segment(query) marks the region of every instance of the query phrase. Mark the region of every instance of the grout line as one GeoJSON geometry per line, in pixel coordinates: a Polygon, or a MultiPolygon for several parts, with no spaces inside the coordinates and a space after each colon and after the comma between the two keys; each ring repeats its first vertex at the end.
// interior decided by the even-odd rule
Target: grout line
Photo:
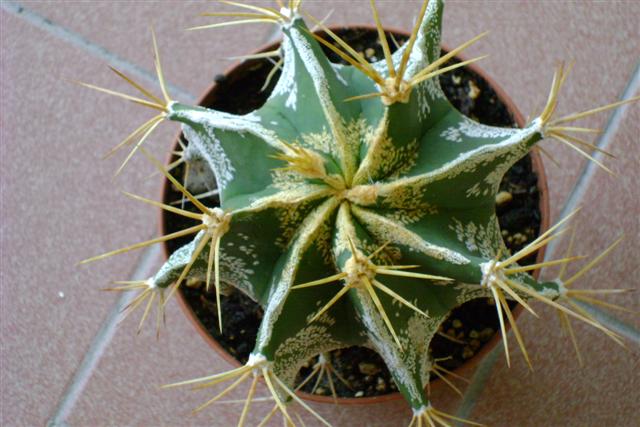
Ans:
{"type": "MultiPolygon", "coordinates": [[[[496,346],[480,364],[456,412],[456,416],[463,418],[469,418],[477,401],[481,394],[497,360],[497,355],[501,347],[496,346]]],[[[597,165],[589,160],[582,170],[561,211],[560,218],[563,218],[575,209],[583,199],[597,171],[597,165]]],[[[629,105],[629,103],[614,110],[606,124],[604,130],[595,145],[599,148],[606,150],[612,144],[629,105]]],[[[597,319],[610,328],[636,342],[640,341],[640,333],[633,327],[619,321],[612,316],[594,307],[585,306],[597,319]]],[[[636,66],[620,98],[621,101],[632,98],[636,92],[640,91],[640,60],[636,66]]],[[[552,259],[558,243],[557,239],[548,245],[545,255],[545,260],[552,259]]],[[[597,152],[592,156],[599,160],[604,156],[597,152]]]]}
{"type": "Polygon", "coordinates": [[[502,345],[496,345],[480,363],[471,379],[471,381],[456,411],[456,417],[464,419],[469,419],[476,403],[484,390],[485,385],[489,378],[502,348],[502,345]]]}
{"type": "MultiPolygon", "coordinates": [[[[95,43],[78,34],[19,4],[11,1],[1,1],[0,6],[6,11],[24,20],[38,28],[55,36],[63,41],[75,46],[106,62],[122,71],[131,75],[136,78],[145,80],[150,83],[157,84],[157,79],[155,75],[147,70],[130,62],[102,46],[95,43]]],[[[195,103],[197,98],[187,91],[177,86],[167,83],[169,91],[185,102],[195,103]]]]}
{"type": "MultiPolygon", "coordinates": [[[[585,195],[599,167],[593,161],[588,161],[581,174],[578,178],[560,214],[560,218],[564,218],[579,206],[585,195]]],[[[614,141],[614,137],[619,127],[630,104],[626,104],[614,110],[606,124],[603,132],[595,145],[600,149],[607,150],[614,141]]],[[[636,65],[631,77],[620,98],[620,101],[627,100],[633,97],[636,93],[640,91],[640,60],[636,65]]],[[[545,259],[548,260],[552,259],[559,243],[559,238],[549,244],[546,251],[545,259]]],[[[601,152],[594,152],[593,157],[599,161],[603,160],[604,156],[601,152]]]]}
{"type": "MultiPolygon", "coordinates": [[[[133,292],[126,292],[121,294],[113,305],[99,330],[94,337],[82,360],[62,394],[53,415],[47,423],[47,427],[67,427],[66,419],[70,414],[81,395],[85,387],[92,375],[102,356],[105,352],[114,336],[122,318],[122,312],[135,296],[133,292]]],[[[144,280],[148,277],[152,268],[162,254],[162,246],[155,245],[147,248],[140,256],[138,262],[131,275],[130,280],[144,280]]]]}
{"type": "Polygon", "coordinates": [[[621,321],[611,314],[593,305],[579,301],[574,302],[595,318],[599,322],[614,332],[627,338],[631,341],[640,346],[640,332],[636,328],[621,321]]]}

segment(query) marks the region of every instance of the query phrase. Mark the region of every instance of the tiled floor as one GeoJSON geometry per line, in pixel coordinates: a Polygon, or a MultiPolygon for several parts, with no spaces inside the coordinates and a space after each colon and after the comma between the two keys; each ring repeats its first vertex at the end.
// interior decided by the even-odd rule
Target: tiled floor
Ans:
{"type": "MultiPolygon", "coordinates": [[[[218,371],[226,364],[214,355],[173,304],[168,311],[169,327],[158,343],[150,332],[135,336],[135,320],[126,320],[110,342],[108,333],[95,337],[113,309],[114,297],[98,291],[112,280],[128,278],[140,261],[134,253],[79,268],[76,263],[86,257],[148,238],[154,231],[156,215],[152,208],[128,200],[118,192],[123,189],[152,197],[158,195],[158,179],[149,179],[149,163],[137,160],[118,178],[111,177],[121,158],[99,159],[147,116],[139,108],[87,91],[68,81],[78,79],[113,88],[122,88],[104,65],[111,61],[143,77],[152,73],[149,24],[157,30],[166,75],[178,99],[194,99],[231,63],[223,57],[250,52],[268,35],[268,29],[261,26],[190,33],[181,30],[204,21],[195,15],[215,7],[213,3],[143,2],[2,2],[0,13],[1,49],[1,240],[0,265],[2,394],[0,426],[40,426],[55,418],[58,425],[84,426],[105,425],[233,425],[238,410],[221,407],[191,417],[189,413],[207,394],[158,390],[158,384],[218,371]],[[84,358],[88,369],[73,377],[84,358]]],[[[640,58],[640,2],[450,2],[446,8],[444,41],[452,47],[489,28],[491,35],[468,53],[490,53],[482,66],[504,87],[525,115],[540,109],[546,98],[554,64],[561,59],[576,59],[576,67],[566,84],[559,114],[619,99],[633,77],[640,58]]],[[[519,356],[508,370],[501,355],[472,412],[473,418],[495,426],[623,426],[640,420],[639,348],[632,342],[626,352],[589,327],[575,325],[586,362],[580,369],[550,310],[540,309],[542,320],[525,315],[519,320],[537,371],[530,374],[519,356]]],[[[608,162],[618,174],[616,179],[597,171],[589,181],[582,205],[579,246],[585,254],[596,254],[623,232],[628,238],[580,285],[586,287],[638,287],[640,190],[639,106],[633,106],[610,129],[611,149],[619,158],[608,162]]],[[[410,414],[401,401],[370,407],[315,406],[337,426],[401,426],[410,414]]],[[[553,217],[556,221],[584,166],[583,160],[559,144],[545,143],[562,168],[546,162],[551,191],[553,217]]],[[[367,2],[308,1],[308,9],[318,17],[335,8],[330,23],[371,23],[367,2]]],[[[409,29],[417,2],[378,1],[386,25],[409,29]]],[[[169,124],[154,134],[153,150],[160,157],[177,130],[169,124]]],[[[433,397],[441,408],[454,412],[458,401],[448,393],[433,397]]],[[[637,292],[611,299],[639,311],[637,292]]],[[[606,127],[608,114],[585,121],[585,125],[606,127]]],[[[624,312],[619,317],[638,328],[638,316],[624,312]]]]}

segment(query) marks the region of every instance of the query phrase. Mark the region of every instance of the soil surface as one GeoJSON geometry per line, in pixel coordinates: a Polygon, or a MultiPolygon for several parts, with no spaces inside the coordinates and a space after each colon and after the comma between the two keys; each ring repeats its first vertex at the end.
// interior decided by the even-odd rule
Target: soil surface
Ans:
{"type": "MultiPolygon", "coordinates": [[[[261,307],[239,292],[233,292],[227,296],[222,296],[222,312],[226,327],[221,335],[217,328],[217,313],[214,293],[204,291],[202,283],[187,282],[181,289],[181,293],[209,334],[241,363],[245,363],[253,347],[262,314],[261,307]]],[[[449,370],[453,370],[475,355],[500,329],[493,301],[489,299],[477,299],[464,304],[453,311],[431,343],[430,350],[436,359],[444,358],[437,364],[449,370]]],[[[528,155],[512,167],[504,177],[497,200],[496,209],[506,246],[514,253],[537,236],[540,224],[539,196],[536,176],[532,169],[531,159],[528,155]]],[[[332,381],[339,397],[361,397],[381,395],[397,391],[390,374],[381,358],[373,351],[359,346],[335,351],[328,355],[335,370],[349,383],[348,387],[334,375],[332,381]]],[[[441,85],[452,104],[467,116],[484,124],[510,127],[515,125],[513,118],[485,80],[465,68],[461,68],[440,76],[441,85]]],[[[205,99],[204,106],[237,114],[245,114],[259,107],[264,103],[278,78],[277,72],[265,90],[260,91],[274,63],[264,60],[252,60],[245,63],[241,71],[227,77],[220,75],[214,77],[217,84],[215,95],[205,99]]],[[[353,47],[371,61],[382,59],[382,49],[376,33],[369,30],[345,29],[337,32],[353,47]]],[[[164,218],[167,234],[194,225],[185,218],[164,212],[164,218]]],[[[326,377],[316,385],[315,379],[308,382],[301,390],[321,395],[331,395],[330,385],[326,377]]],[[[178,239],[167,242],[169,254],[188,242],[189,239],[178,239]]],[[[173,188],[169,187],[164,197],[165,202],[179,200],[181,195],[173,188]]],[[[310,360],[299,374],[299,383],[310,373],[316,360],[310,360]]],[[[208,206],[219,205],[217,198],[213,197],[204,200],[208,206]]],[[[525,265],[535,262],[535,253],[520,263],[525,265]]],[[[327,52],[332,61],[341,62],[332,52],[327,52]]],[[[182,178],[183,171],[176,167],[174,174],[182,178]]],[[[395,35],[399,44],[405,40],[402,36],[395,35]]]]}

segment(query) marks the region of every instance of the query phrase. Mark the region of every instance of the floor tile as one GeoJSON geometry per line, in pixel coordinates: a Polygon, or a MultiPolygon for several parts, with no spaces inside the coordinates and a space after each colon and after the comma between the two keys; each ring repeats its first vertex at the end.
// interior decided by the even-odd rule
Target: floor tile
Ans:
{"type": "MultiPolygon", "coordinates": [[[[493,426],[553,426],[576,425],[584,426],[629,425],[640,418],[639,397],[637,374],[640,364],[637,345],[630,343],[628,351],[619,346],[594,328],[576,321],[572,321],[585,363],[583,367],[579,366],[569,338],[562,333],[556,314],[547,309],[541,309],[542,320],[523,314],[519,323],[536,371],[529,373],[518,351],[514,351],[514,366],[509,370],[501,357],[475,409],[474,418],[493,426]]],[[[640,211],[640,192],[637,187],[640,177],[637,167],[640,161],[640,153],[637,147],[637,124],[640,119],[640,106],[634,105],[629,109],[616,137],[616,144],[620,151],[627,154],[616,160],[616,166],[621,172],[617,179],[613,179],[604,172],[597,172],[584,200],[583,209],[576,220],[575,254],[589,255],[591,259],[600,253],[623,233],[626,237],[612,253],[571,287],[578,289],[599,289],[636,288],[636,292],[609,296],[603,300],[626,307],[635,313],[614,312],[616,317],[640,329],[640,321],[637,314],[640,309],[640,301],[637,292],[639,222],[636,213],[640,211]]],[[[566,279],[576,272],[584,263],[579,262],[567,270],[566,279]]],[[[559,251],[556,257],[561,257],[563,252],[559,251]]],[[[537,312],[539,303],[533,306],[537,312]]],[[[515,348],[515,340],[510,343],[515,348]]]]}
{"type": "MultiPolygon", "coordinates": [[[[0,351],[3,369],[3,398],[2,425],[43,425],[112,304],[115,296],[98,291],[112,280],[127,278],[137,258],[136,254],[125,255],[88,266],[76,266],[82,259],[146,239],[154,230],[156,211],[120,195],[120,188],[154,197],[159,193],[158,181],[145,179],[152,171],[147,162],[138,159],[114,182],[112,175],[122,160],[121,153],[108,161],[100,161],[105,152],[128,134],[136,121],[142,122],[147,113],[125,102],[111,100],[70,83],[69,79],[86,79],[98,84],[109,84],[100,76],[102,71],[94,59],[3,11],[1,15],[2,39],[1,155],[2,163],[2,287],[2,343],[0,351]]],[[[164,127],[155,137],[169,139],[176,128],[164,127]]]]}
{"type": "MultiPolygon", "coordinates": [[[[100,162],[98,157],[147,117],[140,109],[87,92],[59,80],[78,78],[120,89],[101,62],[3,13],[2,27],[11,29],[3,40],[2,159],[17,159],[3,169],[3,250],[2,283],[17,283],[22,263],[54,251],[56,255],[38,263],[33,282],[45,286],[48,297],[35,299],[3,285],[3,337],[2,360],[17,387],[8,394],[9,410],[3,416],[2,425],[43,424],[113,300],[94,291],[111,279],[126,277],[136,256],[123,256],[81,270],[72,266],[79,259],[146,238],[153,228],[151,209],[128,201],[118,194],[118,186],[155,196],[156,180],[144,180],[150,169],[139,158],[114,185],[110,178],[121,158],[100,162]],[[51,213],[25,215],[28,207],[45,202],[51,213]],[[58,230],[54,236],[41,233],[55,225],[58,230]],[[49,189],[44,186],[56,181],[65,184],[49,189]],[[22,141],[20,147],[3,141],[22,141]]],[[[625,86],[640,53],[636,40],[640,35],[635,23],[640,7],[630,3],[545,3],[541,5],[514,2],[449,2],[445,15],[444,41],[452,47],[490,28],[492,34],[466,55],[492,54],[482,65],[510,95],[525,115],[542,106],[547,96],[554,64],[562,58],[575,59],[577,64],[566,85],[559,115],[615,100],[625,86]]],[[[134,318],[126,321],[99,365],[70,419],[71,425],[231,425],[240,411],[220,406],[191,418],[189,411],[207,398],[207,392],[160,391],[156,385],[224,370],[227,365],[214,355],[172,304],[169,328],[158,344],[149,333],[134,338],[134,318]]],[[[527,375],[519,357],[508,375],[502,365],[497,368],[473,418],[494,425],[534,425],[536,419],[566,420],[566,414],[591,420],[617,421],[616,415],[599,415],[580,406],[604,397],[615,413],[633,413],[633,369],[637,369],[637,360],[612,346],[602,335],[576,324],[589,357],[584,371],[574,368],[570,345],[550,323],[523,319],[522,326],[541,372],[527,375]],[[538,408],[532,418],[522,419],[529,407],[538,408]],[[558,378],[568,378],[554,391],[558,378]],[[598,377],[583,376],[582,372],[596,372],[598,377]]],[[[157,32],[166,76],[172,82],[197,95],[230,63],[220,58],[252,51],[269,31],[261,26],[187,33],[181,29],[204,21],[196,15],[211,5],[193,2],[177,9],[174,3],[60,3],[22,2],[27,7],[138,65],[152,68],[149,27],[152,22],[157,32]]],[[[405,403],[393,401],[373,408],[318,406],[320,412],[339,426],[356,419],[365,425],[381,426],[408,415],[405,403]]],[[[555,142],[545,144],[564,167],[547,166],[555,216],[584,161],[555,142]]],[[[598,212],[590,212],[585,225],[592,227],[584,248],[595,250],[606,245],[615,225],[620,225],[628,202],[614,203],[620,189],[599,176],[598,205],[603,194],[609,195],[615,209],[601,215],[608,232],[603,234],[595,225],[598,212]]],[[[330,23],[372,22],[365,1],[357,8],[347,8],[341,1],[309,2],[309,9],[318,17],[335,7],[330,23]]],[[[383,21],[392,27],[410,28],[416,2],[397,8],[397,2],[379,1],[383,21]]],[[[618,250],[631,258],[614,265],[603,264],[594,274],[628,280],[636,246],[631,238],[618,250]]],[[[176,128],[164,125],[153,141],[170,141],[176,128]]],[[[446,411],[455,401],[446,395],[433,399],[446,411]]],[[[583,121],[588,126],[603,126],[606,116],[583,121]]],[[[622,191],[633,192],[632,181],[623,181],[622,191]]],[[[167,142],[154,145],[160,154],[167,142]]],[[[627,148],[622,139],[613,147],[627,148]]],[[[631,169],[619,163],[620,172],[631,169]]]]}

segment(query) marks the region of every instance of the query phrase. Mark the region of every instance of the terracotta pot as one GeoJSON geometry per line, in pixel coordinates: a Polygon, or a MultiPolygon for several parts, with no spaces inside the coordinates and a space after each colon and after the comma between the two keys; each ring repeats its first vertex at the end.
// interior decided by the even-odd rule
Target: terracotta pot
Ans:
{"type": "MultiPolygon", "coordinates": [[[[540,234],[549,229],[549,200],[547,180],[540,154],[536,149],[530,152],[532,167],[538,178],[540,221],[540,234]]],[[[207,331],[184,298],[182,293],[178,291],[178,301],[185,314],[205,341],[225,360],[232,365],[240,367],[240,362],[223,348],[207,331]]],[[[250,61],[236,64],[232,66],[224,73],[225,79],[220,83],[213,83],[198,100],[198,105],[206,106],[211,104],[220,97],[221,88],[227,82],[244,73],[250,65],[250,61]]],[[[523,127],[525,123],[524,117],[501,87],[480,68],[474,64],[465,67],[486,81],[506,107],[519,127],[523,127]]],[[[456,374],[469,378],[479,363],[501,340],[501,335],[498,331],[475,355],[454,371],[456,374]]],[[[384,402],[403,398],[399,392],[395,392],[384,395],[358,398],[338,398],[338,404],[368,404],[384,402]]],[[[322,396],[298,391],[298,394],[306,400],[318,402],[336,404],[331,396],[322,396]]],[[[374,26],[354,26],[352,27],[332,27],[333,31],[338,32],[344,28],[363,30],[376,31],[374,26]]],[[[167,234],[164,211],[161,211],[160,229],[161,235],[167,234]]],[[[162,199],[165,203],[168,192],[168,180],[164,179],[161,191],[162,199]]],[[[280,43],[272,43],[255,52],[265,52],[275,50],[280,43]]],[[[396,35],[409,37],[407,32],[387,27],[387,31],[396,35]]],[[[431,390],[440,387],[444,384],[442,380],[436,379],[430,382],[431,390]]],[[[545,247],[537,252],[536,262],[542,262],[544,258],[545,247]]],[[[178,141],[183,134],[177,133],[171,152],[179,148],[178,141]]],[[[519,305],[513,310],[515,319],[522,313],[523,307],[519,305]]],[[[169,256],[167,245],[163,245],[165,259],[169,256]]],[[[455,57],[461,61],[465,60],[464,56],[460,55],[455,57]]],[[[539,269],[533,272],[534,277],[538,277],[539,269]]],[[[167,164],[171,162],[172,154],[168,156],[167,164]]],[[[442,50],[449,51],[444,45],[442,50]]]]}

